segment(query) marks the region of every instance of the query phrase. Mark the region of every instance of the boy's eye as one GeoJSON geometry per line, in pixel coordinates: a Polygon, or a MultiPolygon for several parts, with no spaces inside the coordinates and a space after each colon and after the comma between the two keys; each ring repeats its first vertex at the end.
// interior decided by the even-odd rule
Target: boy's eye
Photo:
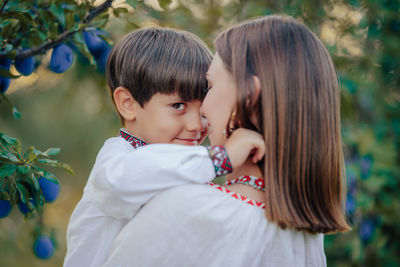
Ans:
{"type": "Polygon", "coordinates": [[[184,110],[185,106],[185,103],[178,102],[180,103],[173,103],[171,106],[175,109],[179,111],[184,110]]]}

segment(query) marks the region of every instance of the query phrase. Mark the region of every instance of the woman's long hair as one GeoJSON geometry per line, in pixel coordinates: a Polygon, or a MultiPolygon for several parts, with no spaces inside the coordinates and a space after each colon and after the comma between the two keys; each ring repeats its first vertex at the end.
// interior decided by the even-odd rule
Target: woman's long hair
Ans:
{"type": "Polygon", "coordinates": [[[330,55],[321,42],[307,27],[288,16],[268,16],[244,22],[225,31],[215,41],[216,50],[228,70],[233,74],[238,89],[237,120],[239,126],[256,130],[264,136],[266,147],[266,153],[263,168],[266,186],[265,191],[266,217],[271,221],[275,222],[282,228],[290,227],[314,233],[320,232],[325,233],[349,230],[343,213],[344,178],[344,167],[340,127],[340,98],[337,77],[330,55]],[[253,76],[257,76],[261,86],[261,93],[256,103],[252,103],[252,96],[255,90],[253,76]],[[258,119],[257,125],[250,121],[250,115],[255,111],[258,119]]]}

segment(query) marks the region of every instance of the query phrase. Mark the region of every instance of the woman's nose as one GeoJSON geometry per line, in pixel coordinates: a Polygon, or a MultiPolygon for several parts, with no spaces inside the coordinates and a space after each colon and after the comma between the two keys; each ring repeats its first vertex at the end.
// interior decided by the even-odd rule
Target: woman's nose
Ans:
{"type": "Polygon", "coordinates": [[[207,124],[205,118],[197,112],[197,114],[193,114],[193,116],[190,116],[188,119],[187,127],[188,131],[198,131],[200,132],[205,130],[207,124]]]}

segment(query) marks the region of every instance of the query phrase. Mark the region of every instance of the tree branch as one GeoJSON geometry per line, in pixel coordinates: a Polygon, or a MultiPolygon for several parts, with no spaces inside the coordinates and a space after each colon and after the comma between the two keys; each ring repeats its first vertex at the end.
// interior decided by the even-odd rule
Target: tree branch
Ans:
{"type": "Polygon", "coordinates": [[[2,13],[8,1],[9,0],[4,0],[0,9],[0,13],[2,13]]]}
{"type": "MultiPolygon", "coordinates": [[[[20,59],[29,57],[40,54],[44,54],[48,50],[55,47],[68,39],[73,35],[83,29],[78,29],[80,30],[65,31],[58,36],[55,40],[48,42],[36,47],[22,51],[18,52],[15,59],[20,59]]],[[[80,24],[87,24],[97,16],[110,7],[113,1],[114,0],[106,0],[104,3],[93,9],[89,11],[89,12],[84,18],[80,24]]],[[[4,56],[9,53],[0,53],[0,56],[4,56]]]]}

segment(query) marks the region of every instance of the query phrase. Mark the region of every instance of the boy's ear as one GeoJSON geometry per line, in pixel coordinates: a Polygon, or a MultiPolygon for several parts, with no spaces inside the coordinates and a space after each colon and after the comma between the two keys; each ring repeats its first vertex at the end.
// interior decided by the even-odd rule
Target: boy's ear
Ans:
{"type": "Polygon", "coordinates": [[[114,101],[118,111],[123,118],[127,121],[131,121],[135,119],[137,113],[138,107],[140,107],[139,103],[135,100],[128,89],[124,87],[119,87],[115,89],[113,93],[114,101]]]}

